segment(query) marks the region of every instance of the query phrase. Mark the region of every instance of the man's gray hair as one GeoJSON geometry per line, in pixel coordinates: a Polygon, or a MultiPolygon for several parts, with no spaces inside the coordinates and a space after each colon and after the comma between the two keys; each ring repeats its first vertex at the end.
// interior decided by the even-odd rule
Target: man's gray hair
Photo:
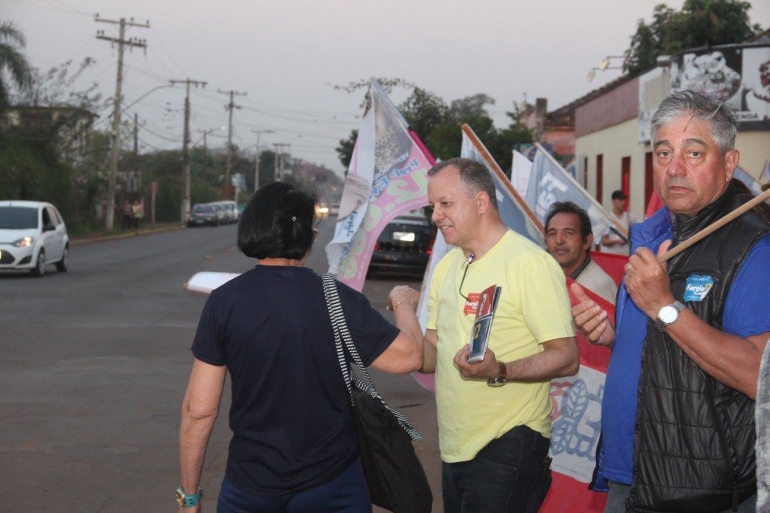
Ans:
{"type": "Polygon", "coordinates": [[[651,141],[654,146],[656,134],[660,128],[674,122],[677,119],[683,116],[689,116],[710,122],[712,136],[718,147],[722,156],[734,148],[735,139],[737,131],[737,120],[733,108],[725,103],[698,92],[690,90],[685,90],[672,93],[662,101],[652,118],[650,131],[651,141]]]}
{"type": "Polygon", "coordinates": [[[469,193],[474,194],[481,191],[486,192],[490,199],[490,203],[495,210],[498,210],[495,185],[488,169],[482,164],[474,160],[465,158],[453,158],[441,162],[437,164],[427,172],[429,177],[433,176],[442,170],[448,167],[456,167],[459,171],[461,181],[469,193]]]}

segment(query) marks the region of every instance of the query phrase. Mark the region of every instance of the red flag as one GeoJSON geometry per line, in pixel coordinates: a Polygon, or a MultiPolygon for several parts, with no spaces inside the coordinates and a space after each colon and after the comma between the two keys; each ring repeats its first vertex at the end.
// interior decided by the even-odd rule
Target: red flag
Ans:
{"type": "Polygon", "coordinates": [[[658,210],[664,206],[663,202],[657,193],[657,191],[653,188],[648,204],[645,214],[645,219],[650,217],[658,210]]]}
{"type": "MultiPolygon", "coordinates": [[[[599,436],[601,415],[601,401],[610,351],[605,347],[591,344],[578,334],[577,339],[580,356],[580,369],[577,376],[552,380],[550,393],[553,407],[552,422],[553,431],[550,454],[553,458],[552,469],[552,484],[540,511],[542,513],[603,512],[608,494],[589,491],[588,485],[592,479],[599,436]]],[[[614,318],[614,306],[585,288],[589,297],[608,312],[610,319],[614,318]]],[[[570,289],[570,300],[573,305],[578,304],[570,289]]],[[[568,286],[573,282],[568,278],[568,286]]]]}
{"type": "Polygon", "coordinates": [[[625,270],[624,267],[628,261],[629,257],[626,255],[591,251],[591,257],[615,282],[619,287],[625,274],[625,270]]]}

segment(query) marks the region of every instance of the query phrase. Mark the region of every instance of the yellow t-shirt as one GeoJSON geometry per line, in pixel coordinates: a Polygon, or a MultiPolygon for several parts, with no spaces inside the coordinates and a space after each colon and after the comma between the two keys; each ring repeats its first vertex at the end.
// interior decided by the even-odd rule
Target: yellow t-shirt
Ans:
{"type": "Polygon", "coordinates": [[[527,383],[509,382],[503,387],[489,387],[484,379],[463,379],[452,360],[461,347],[469,342],[475,315],[475,303],[480,292],[492,285],[503,287],[494,316],[488,346],[500,361],[507,362],[524,358],[543,351],[542,343],[556,339],[575,336],[564,275],[556,261],[542,249],[516,233],[509,230],[490,251],[470,265],[462,285],[462,294],[470,298],[466,304],[459,291],[467,260],[459,248],[452,249],[437,265],[432,278],[428,306],[427,328],[438,330],[437,363],[435,378],[441,460],[451,463],[471,460],[487,444],[517,426],[525,425],[551,438],[551,404],[549,394],[550,382],[527,383]]]}

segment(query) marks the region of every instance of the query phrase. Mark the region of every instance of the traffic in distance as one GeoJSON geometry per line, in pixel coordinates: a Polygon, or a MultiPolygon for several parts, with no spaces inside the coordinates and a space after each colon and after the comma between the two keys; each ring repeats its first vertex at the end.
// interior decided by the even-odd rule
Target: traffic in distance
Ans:
{"type": "Polygon", "coordinates": [[[223,201],[195,204],[190,211],[188,218],[187,226],[191,227],[207,225],[210,226],[217,226],[225,224],[237,223],[240,218],[241,211],[235,201],[230,200],[228,201],[223,201]]]}

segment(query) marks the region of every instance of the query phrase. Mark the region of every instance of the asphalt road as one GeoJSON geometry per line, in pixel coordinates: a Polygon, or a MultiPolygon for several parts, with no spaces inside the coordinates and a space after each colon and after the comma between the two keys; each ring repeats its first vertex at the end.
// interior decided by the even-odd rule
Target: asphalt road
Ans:
{"type": "MultiPolygon", "coordinates": [[[[72,246],[69,272],[60,274],[51,268],[43,278],[32,278],[26,273],[0,273],[0,512],[148,512],[177,511],[173,496],[178,484],[178,442],[179,410],[192,362],[189,350],[205,298],[184,292],[181,285],[198,271],[244,272],[255,264],[236,249],[236,225],[189,229],[72,246]]],[[[416,447],[434,489],[434,511],[440,511],[440,470],[433,394],[422,389],[411,377],[373,373],[378,388],[390,405],[404,412],[427,439],[416,447]]],[[[204,511],[215,511],[216,497],[224,471],[230,434],[227,424],[228,386],[206,457],[202,484],[204,511]]],[[[384,308],[388,291],[396,284],[407,283],[419,288],[419,282],[399,275],[368,280],[363,293],[390,319],[384,308]]],[[[333,218],[322,222],[318,248],[307,263],[318,273],[327,270],[323,247],[331,236],[333,218]]]]}

